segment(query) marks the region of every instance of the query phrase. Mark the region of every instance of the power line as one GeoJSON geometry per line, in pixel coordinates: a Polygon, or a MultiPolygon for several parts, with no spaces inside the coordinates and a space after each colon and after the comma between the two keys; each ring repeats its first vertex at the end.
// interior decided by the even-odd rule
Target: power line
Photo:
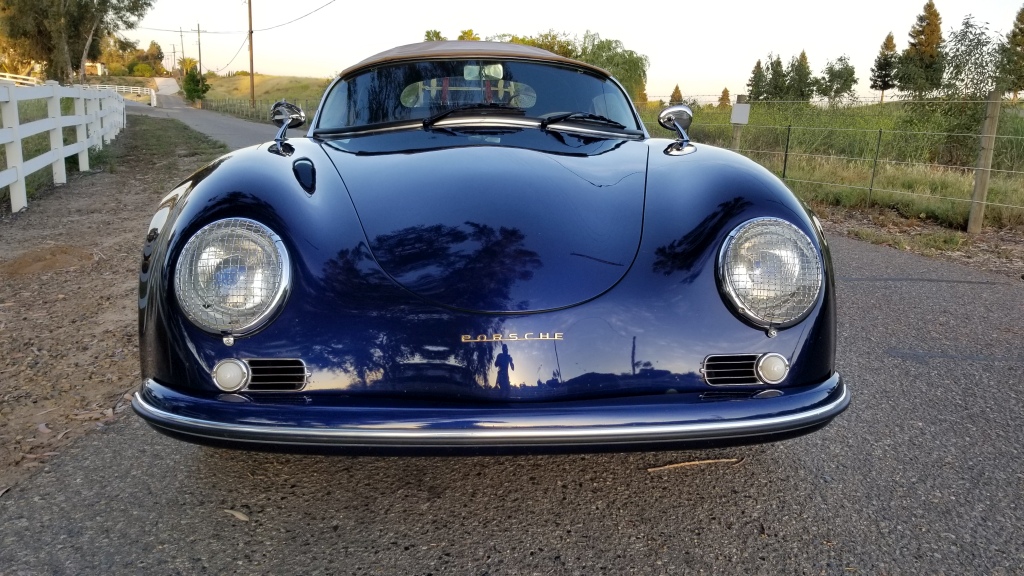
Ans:
{"type": "MultiPolygon", "coordinates": [[[[299,17],[289,21],[262,29],[256,29],[252,32],[259,32],[268,31],[288,25],[303,19],[321,10],[337,1],[338,0],[330,0],[317,8],[299,17]]],[[[249,30],[241,31],[202,31],[209,34],[248,34],[249,30]]],[[[141,30],[165,32],[177,32],[174,30],[144,27],[137,27],[133,29],[141,30]]]]}
{"type": "Polygon", "coordinates": [[[281,24],[266,28],[257,30],[253,30],[253,32],[259,32],[266,31],[285,26],[305,18],[335,2],[337,0],[330,0],[325,4],[317,8],[306,14],[295,19],[281,24]]]}
{"type": "Polygon", "coordinates": [[[228,63],[219,69],[213,72],[218,73],[218,74],[232,64],[235,59],[240,53],[242,48],[246,45],[248,38],[244,37],[242,43],[236,53],[228,63]]]}

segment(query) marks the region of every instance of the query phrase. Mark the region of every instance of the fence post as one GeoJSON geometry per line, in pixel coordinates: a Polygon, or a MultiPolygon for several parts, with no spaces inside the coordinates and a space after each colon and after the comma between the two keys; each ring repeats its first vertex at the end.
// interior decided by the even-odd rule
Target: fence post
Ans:
{"type": "Polygon", "coordinates": [[[101,124],[99,116],[99,100],[95,97],[97,93],[93,92],[86,97],[86,112],[91,118],[88,128],[90,143],[99,149],[103,149],[103,140],[100,135],[101,133],[100,128],[101,124]]]}
{"type": "Polygon", "coordinates": [[[870,208],[872,201],[873,186],[875,179],[881,139],[883,130],[879,129],[876,144],[876,148],[873,163],[868,195],[868,205],[870,208]]]}
{"type": "MultiPolygon", "coordinates": [[[[80,172],[85,172],[90,171],[88,135],[86,125],[87,121],[80,117],[80,121],[76,125],[76,143],[85,143],[84,149],[78,153],[78,168],[80,172]]],[[[86,113],[84,94],[81,86],[75,85],[76,95],[74,99],[74,115],[84,117],[86,113]]]]}
{"type": "Polygon", "coordinates": [[[989,95],[986,116],[981,129],[979,155],[974,179],[973,198],[970,211],[967,232],[972,234],[979,233],[983,226],[984,214],[995,144],[995,140],[1001,104],[1001,91],[993,90],[989,95]]]}
{"type": "Polygon", "coordinates": [[[57,185],[66,184],[67,180],[65,162],[65,156],[63,152],[63,130],[61,125],[60,86],[57,81],[48,81],[44,84],[49,87],[51,91],[50,95],[47,99],[47,115],[53,126],[49,131],[50,151],[57,151],[57,157],[51,165],[53,183],[57,185]]]}
{"type": "Polygon", "coordinates": [[[19,133],[20,122],[18,108],[17,92],[15,83],[7,80],[0,80],[2,84],[8,88],[9,98],[7,102],[0,102],[0,112],[3,128],[11,130],[12,141],[5,145],[6,158],[7,166],[15,169],[18,173],[17,179],[9,185],[11,208],[13,214],[27,208],[27,196],[24,176],[22,172],[23,159],[21,139],[19,133]]]}
{"type": "Polygon", "coordinates": [[[790,124],[787,128],[787,136],[784,154],[784,163],[782,173],[782,179],[785,179],[786,177],[788,162],[788,154],[789,150],[792,125],[790,124]]]}
{"type": "Polygon", "coordinates": [[[731,150],[738,152],[740,148],[743,126],[749,122],[749,114],[750,106],[747,95],[739,94],[736,98],[736,104],[733,108],[731,115],[730,121],[733,127],[732,142],[731,150]]]}

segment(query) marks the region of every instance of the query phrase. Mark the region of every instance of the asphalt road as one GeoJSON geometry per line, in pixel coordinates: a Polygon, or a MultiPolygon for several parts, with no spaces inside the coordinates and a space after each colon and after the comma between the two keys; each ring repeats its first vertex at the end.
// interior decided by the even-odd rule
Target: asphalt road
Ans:
{"type": "MultiPolygon", "coordinates": [[[[157,79],[157,94],[158,106],[153,108],[145,104],[127,101],[128,114],[139,114],[176,119],[183,122],[190,127],[224,143],[232,150],[273,140],[278,128],[269,122],[263,123],[251,122],[215,112],[195,109],[186,104],[183,98],[177,95],[178,86],[175,80],[171,78],[157,79]]],[[[303,136],[308,128],[308,123],[306,127],[290,130],[288,135],[295,137],[303,136]]],[[[266,112],[269,119],[269,109],[266,112]]]]}
{"type": "Polygon", "coordinates": [[[1016,574],[1024,572],[1024,391],[1024,282],[842,238],[832,238],[840,310],[838,366],[854,393],[851,408],[821,432],[782,443],[725,450],[572,456],[401,459],[268,455],[203,448],[167,439],[131,416],[78,442],[38,474],[0,498],[0,574],[259,574],[1016,574]],[[671,463],[741,457],[739,464],[711,463],[651,472],[648,468],[671,463]]]}

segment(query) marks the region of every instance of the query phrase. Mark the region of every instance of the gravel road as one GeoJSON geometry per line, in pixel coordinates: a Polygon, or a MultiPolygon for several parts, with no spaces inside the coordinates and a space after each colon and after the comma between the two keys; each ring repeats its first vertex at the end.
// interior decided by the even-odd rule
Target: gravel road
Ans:
{"type": "Polygon", "coordinates": [[[573,456],[478,458],[365,458],[268,455],[203,448],[167,439],[128,415],[74,443],[0,498],[0,574],[256,574],[1017,574],[1024,565],[1024,401],[1024,282],[841,237],[831,237],[840,309],[838,365],[853,393],[851,409],[823,431],[783,443],[726,450],[573,456]],[[739,460],[649,471],[664,464],[718,459],[739,460]]]}

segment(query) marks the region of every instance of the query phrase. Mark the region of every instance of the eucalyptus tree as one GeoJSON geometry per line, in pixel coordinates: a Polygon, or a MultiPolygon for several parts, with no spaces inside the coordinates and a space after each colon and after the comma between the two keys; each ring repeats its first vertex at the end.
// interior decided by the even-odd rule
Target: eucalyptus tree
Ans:
{"type": "Polygon", "coordinates": [[[100,42],[93,42],[104,35],[135,27],[148,10],[153,6],[154,0],[0,0],[0,16],[5,34],[11,38],[25,40],[31,48],[33,58],[47,63],[47,76],[70,83],[76,72],[84,83],[85,62],[91,57],[98,57],[100,53],[100,42]],[[79,56],[76,64],[72,58],[79,56]]]}
{"type": "Polygon", "coordinates": [[[815,89],[816,93],[827,100],[830,106],[855,97],[854,87],[858,81],[854,67],[850,64],[848,56],[843,55],[833,61],[828,61],[822,72],[822,76],[815,79],[815,89]]]}

